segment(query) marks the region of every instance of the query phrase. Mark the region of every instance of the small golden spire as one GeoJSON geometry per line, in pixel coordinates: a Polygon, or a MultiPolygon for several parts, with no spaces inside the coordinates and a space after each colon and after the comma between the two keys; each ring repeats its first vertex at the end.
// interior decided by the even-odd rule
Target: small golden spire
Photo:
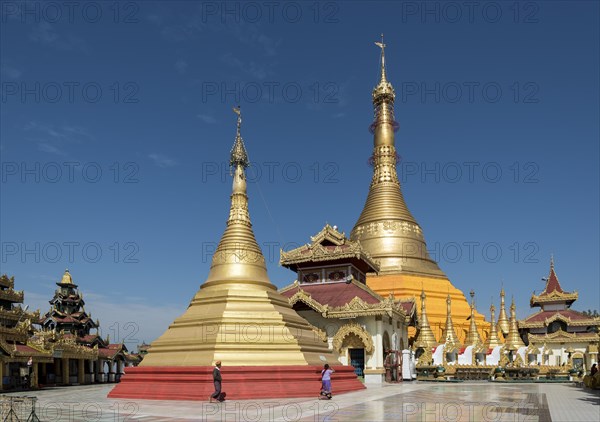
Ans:
{"type": "Polygon", "coordinates": [[[446,345],[446,349],[458,349],[462,346],[460,342],[453,326],[452,318],[451,313],[451,298],[449,293],[446,300],[447,306],[447,315],[446,324],[443,332],[442,339],[446,345]]]}
{"type": "Polygon", "coordinates": [[[506,314],[505,305],[505,292],[503,288],[501,288],[500,297],[501,299],[499,315],[497,326],[497,330],[502,334],[503,338],[506,339],[510,326],[508,318],[506,314]]]}
{"type": "Polygon", "coordinates": [[[431,328],[427,317],[426,310],[426,295],[423,288],[420,297],[421,297],[421,313],[419,323],[419,332],[417,337],[415,341],[415,347],[424,349],[436,347],[437,343],[435,336],[431,328]]]}
{"type": "Polygon", "coordinates": [[[501,345],[501,342],[499,338],[495,321],[495,306],[491,303],[490,310],[491,315],[490,326],[490,332],[484,344],[485,348],[488,349],[496,347],[501,345]]]}
{"type": "Polygon", "coordinates": [[[241,114],[241,107],[239,106],[232,109],[237,115],[237,126],[236,137],[230,153],[230,168],[235,169],[239,165],[245,169],[249,166],[249,162],[247,154],[243,140],[241,136],[241,125],[242,121],[241,114]]]}
{"type": "Polygon", "coordinates": [[[520,347],[526,346],[525,345],[520,336],[518,330],[518,326],[516,314],[516,308],[513,296],[512,301],[510,308],[510,325],[508,333],[506,337],[505,343],[508,350],[516,350],[520,347]]]}
{"type": "Polygon", "coordinates": [[[472,289],[470,292],[471,301],[470,308],[470,327],[465,341],[465,345],[480,346],[482,343],[481,337],[477,329],[475,317],[475,306],[474,297],[475,293],[472,289]]]}

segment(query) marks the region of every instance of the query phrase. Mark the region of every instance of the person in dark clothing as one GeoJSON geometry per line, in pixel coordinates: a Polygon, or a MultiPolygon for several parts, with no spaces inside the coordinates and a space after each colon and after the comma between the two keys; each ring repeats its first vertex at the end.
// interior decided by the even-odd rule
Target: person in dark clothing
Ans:
{"type": "Polygon", "coordinates": [[[209,398],[209,402],[213,403],[213,400],[217,400],[221,401],[221,383],[222,379],[220,369],[221,365],[221,361],[216,361],[215,363],[215,367],[213,370],[213,379],[215,391],[209,398]]]}
{"type": "Polygon", "coordinates": [[[594,363],[591,368],[591,370],[590,375],[593,376],[598,372],[597,364],[595,363],[594,363]]]}

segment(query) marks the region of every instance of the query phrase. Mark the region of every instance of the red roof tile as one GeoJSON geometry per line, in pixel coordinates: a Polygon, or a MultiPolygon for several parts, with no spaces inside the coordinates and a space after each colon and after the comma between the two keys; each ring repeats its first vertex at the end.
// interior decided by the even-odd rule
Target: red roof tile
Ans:
{"type": "Polygon", "coordinates": [[[410,315],[413,310],[415,306],[415,302],[411,300],[409,301],[399,301],[399,303],[402,308],[406,314],[406,315],[410,315]]]}
{"type": "Polygon", "coordinates": [[[112,359],[115,355],[119,353],[120,349],[99,348],[98,348],[98,353],[99,357],[112,359]]]}
{"type": "Polygon", "coordinates": [[[37,350],[31,347],[26,345],[16,344],[16,350],[21,353],[26,354],[38,354],[41,353],[37,350]]]}
{"type": "Polygon", "coordinates": [[[337,282],[339,283],[324,283],[302,284],[282,292],[284,296],[289,298],[299,291],[300,288],[312,297],[312,299],[323,305],[327,304],[331,307],[335,307],[342,306],[348,303],[357,296],[368,304],[374,304],[379,303],[382,299],[374,292],[365,286],[367,290],[360,287],[353,283],[337,282]]]}
{"type": "Polygon", "coordinates": [[[559,314],[574,321],[575,320],[586,320],[590,319],[587,315],[570,309],[555,311],[542,311],[532,315],[525,319],[524,322],[530,323],[533,322],[540,322],[545,320],[557,314],[559,314]]]}

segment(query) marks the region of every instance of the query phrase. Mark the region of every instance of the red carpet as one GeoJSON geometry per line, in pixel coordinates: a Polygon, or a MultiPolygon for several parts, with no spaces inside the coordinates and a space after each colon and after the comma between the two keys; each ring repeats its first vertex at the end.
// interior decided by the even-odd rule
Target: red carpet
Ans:
{"type": "MultiPolygon", "coordinates": [[[[281,366],[265,367],[240,366],[236,367],[222,367],[222,392],[226,393],[227,400],[259,399],[293,397],[318,397],[320,390],[320,373],[323,367],[311,366],[281,366]]],[[[212,376],[213,367],[128,367],[125,374],[108,395],[109,398],[128,398],[166,400],[191,400],[206,401],[214,391],[212,376]]],[[[332,385],[333,395],[353,391],[357,391],[365,388],[355,375],[353,366],[333,366],[332,385]]]]}

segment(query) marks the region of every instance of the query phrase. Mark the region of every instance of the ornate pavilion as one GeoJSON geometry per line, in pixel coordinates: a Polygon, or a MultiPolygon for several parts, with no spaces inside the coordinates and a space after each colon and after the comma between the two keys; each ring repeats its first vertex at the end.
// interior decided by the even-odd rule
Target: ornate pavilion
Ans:
{"type": "Polygon", "coordinates": [[[54,354],[55,360],[51,365],[40,365],[40,382],[44,384],[83,384],[109,382],[117,382],[124,371],[124,366],[131,366],[135,360],[130,357],[127,348],[123,343],[109,344],[108,339],[103,339],[98,332],[100,326],[99,321],[93,321],[90,314],[85,311],[85,303],[83,295],[73,281],[69,270],[65,270],[61,281],[56,283],[58,288],[50,301],[51,309],[36,322],[42,327],[42,332],[37,336],[44,336],[47,342],[52,343],[56,346],[54,354]]]}
{"type": "Polygon", "coordinates": [[[75,385],[118,381],[125,367],[135,363],[124,344],[110,344],[97,333],[99,327],[98,321],[94,322],[84,309],[83,297],[72,280],[70,273],[66,270],[51,301],[51,310],[41,317],[39,311],[29,312],[14,304],[23,303],[25,293],[14,290],[14,278],[9,278],[5,275],[0,276],[0,374],[3,378],[2,389],[24,388],[53,385],[75,385]],[[37,324],[42,329],[34,329],[37,324]],[[31,357],[31,366],[27,363],[31,357]],[[96,333],[90,333],[93,328],[96,333]]]}
{"type": "Polygon", "coordinates": [[[569,365],[579,370],[589,370],[592,364],[598,362],[598,347],[600,340],[600,320],[571,309],[572,304],[578,299],[577,291],[569,292],[563,290],[555,271],[553,258],[550,264],[550,270],[544,290],[538,295],[532,294],[530,301],[531,308],[540,307],[539,311],[518,322],[519,329],[523,337],[532,349],[543,349],[542,364],[557,366],[569,365]]]}
{"type": "Polygon", "coordinates": [[[323,337],[340,356],[340,362],[354,366],[357,375],[363,376],[366,382],[382,383],[385,373],[384,366],[389,367],[388,380],[397,380],[400,361],[400,352],[408,346],[408,326],[416,322],[415,304],[413,299],[397,300],[391,294],[385,299],[366,285],[366,273],[378,270],[378,266],[362,248],[359,242],[350,240],[334,226],[326,225],[320,232],[311,238],[311,243],[287,252],[281,252],[280,265],[297,272],[297,281],[280,290],[297,312],[310,323],[318,328],[323,337]]]}

